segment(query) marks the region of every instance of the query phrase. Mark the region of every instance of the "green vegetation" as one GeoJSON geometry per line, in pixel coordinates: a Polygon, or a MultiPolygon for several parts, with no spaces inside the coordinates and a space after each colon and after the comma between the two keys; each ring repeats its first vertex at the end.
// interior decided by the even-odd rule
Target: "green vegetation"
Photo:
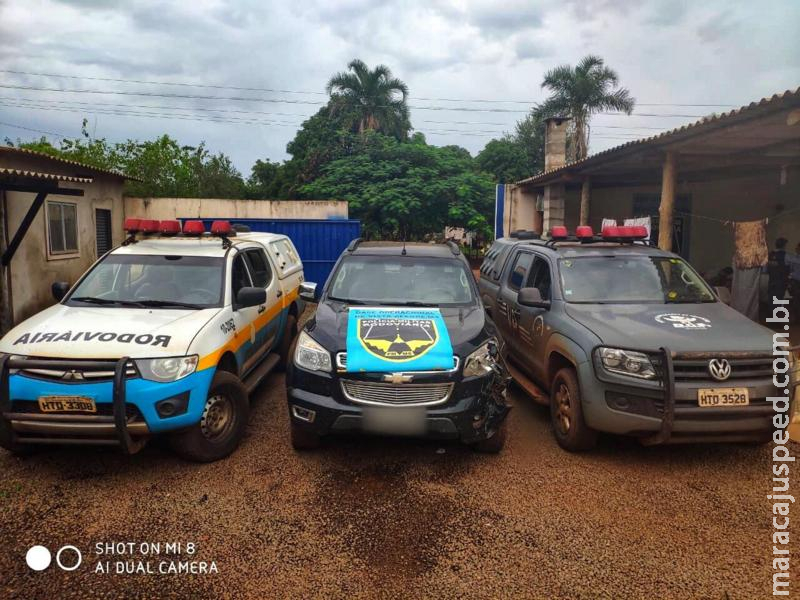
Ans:
{"type": "Polygon", "coordinates": [[[416,239],[442,232],[447,224],[490,234],[495,183],[510,183],[542,171],[544,160],[544,117],[568,116],[573,118],[569,145],[572,159],[586,156],[590,115],[604,109],[631,113],[634,103],[626,89],[618,88],[618,76],[597,57],[587,56],[575,67],[561,66],[547,72],[542,85],[553,94],[516,125],[514,132],[490,141],[475,158],[458,146],[437,147],[427,144],[422,133],[413,133],[407,103],[408,87],[383,64],[371,69],[359,59],[349,62],[348,69],[333,76],[328,83],[329,102],[304,122],[286,149],[291,158],[281,163],[257,159],[246,182],[224,153],[212,154],[203,146],[183,146],[166,134],[152,141],[132,141],[110,144],[104,139],[90,139],[85,122],[81,138],[64,140],[56,148],[44,138],[18,145],[105,168],[121,170],[144,181],[127,183],[126,193],[137,196],[200,197],[274,199],[341,199],[349,201],[351,218],[361,219],[367,236],[389,239],[416,239]]]}

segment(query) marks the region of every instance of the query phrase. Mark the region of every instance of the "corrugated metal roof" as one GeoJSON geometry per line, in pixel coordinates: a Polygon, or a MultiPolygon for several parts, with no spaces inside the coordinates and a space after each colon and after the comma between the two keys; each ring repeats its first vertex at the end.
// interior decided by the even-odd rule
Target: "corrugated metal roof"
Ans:
{"type": "Polygon", "coordinates": [[[534,176],[515,182],[517,184],[524,184],[539,183],[552,177],[576,167],[615,158],[616,154],[637,147],[671,142],[684,135],[697,135],[726,125],[726,120],[742,116],[748,116],[750,112],[782,102],[794,100],[800,101],[800,86],[795,90],[787,90],[781,94],[775,94],[769,98],[763,98],[759,101],[718,115],[710,115],[692,123],[649,137],[631,141],[586,157],[579,160],[570,162],[560,167],[544,171],[534,176]]]}
{"type": "Polygon", "coordinates": [[[0,152],[34,156],[55,161],[61,163],[71,165],[95,173],[104,174],[137,181],[143,181],[140,179],[115,170],[101,168],[83,163],[55,156],[45,153],[28,149],[5,146],[0,146],[0,152]]]}
{"type": "Polygon", "coordinates": [[[28,177],[39,179],[84,183],[92,183],[94,178],[63,175],[50,173],[44,173],[33,171],[19,169],[0,167],[0,174],[28,177]]]}

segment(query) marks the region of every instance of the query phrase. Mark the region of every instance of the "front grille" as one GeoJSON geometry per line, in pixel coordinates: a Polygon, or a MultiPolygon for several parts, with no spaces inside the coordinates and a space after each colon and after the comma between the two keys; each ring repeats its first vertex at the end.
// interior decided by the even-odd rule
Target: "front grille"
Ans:
{"type": "MultiPolygon", "coordinates": [[[[731,376],[724,381],[731,381],[747,379],[767,379],[772,377],[773,373],[772,357],[731,358],[727,358],[731,366],[731,376]]],[[[709,359],[691,359],[675,358],[673,364],[676,381],[692,381],[705,380],[720,383],[709,374],[709,359]]]]}
{"type": "MultiPolygon", "coordinates": [[[[109,361],[109,371],[99,371],[85,370],[79,367],[76,362],[76,369],[48,369],[44,368],[30,369],[22,369],[18,372],[24,375],[30,377],[63,383],[95,383],[109,381],[113,381],[115,363],[109,361]]],[[[133,362],[130,362],[126,370],[126,379],[136,378],[139,375],[133,362]]],[[[61,366],[64,362],[64,359],[55,359],[61,366]]],[[[48,359],[36,359],[45,361],[48,359]]]]}
{"type": "MultiPolygon", "coordinates": [[[[11,412],[17,414],[51,414],[49,413],[42,413],[40,409],[37,401],[23,400],[14,400],[11,404],[11,412]]],[[[96,413],[68,413],[73,414],[92,416],[113,416],[113,403],[96,403],[96,413]]],[[[126,415],[129,420],[133,419],[140,420],[142,416],[137,406],[130,403],[125,403],[126,415]]],[[[57,413],[60,414],[68,414],[66,413],[57,413]]]]}
{"type": "Polygon", "coordinates": [[[361,381],[342,379],[341,384],[342,390],[346,398],[352,402],[368,404],[418,406],[440,404],[446,402],[452,393],[454,383],[408,384],[396,384],[361,381]]]}
{"type": "MultiPolygon", "coordinates": [[[[761,379],[770,379],[773,374],[773,357],[767,355],[753,357],[731,356],[720,352],[720,355],[701,358],[677,355],[673,360],[673,366],[675,381],[700,385],[707,387],[718,387],[722,384],[744,380],[761,379]],[[731,364],[731,375],[727,380],[719,381],[712,377],[709,370],[709,362],[716,358],[726,358],[731,364]]],[[[662,354],[651,354],[650,358],[659,378],[663,378],[664,372],[662,354]]]]}

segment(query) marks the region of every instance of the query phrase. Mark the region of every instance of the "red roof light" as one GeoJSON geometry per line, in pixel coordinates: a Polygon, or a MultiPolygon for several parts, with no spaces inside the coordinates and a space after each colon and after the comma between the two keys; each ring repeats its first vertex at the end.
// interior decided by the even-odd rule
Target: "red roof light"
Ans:
{"type": "Polygon", "coordinates": [[[568,237],[568,232],[566,226],[552,226],[550,237],[553,239],[564,239],[568,237]]]}
{"type": "Polygon", "coordinates": [[[578,226],[576,229],[576,236],[580,239],[585,239],[593,237],[593,232],[591,226],[578,226]]]}
{"type": "Polygon", "coordinates": [[[189,235],[202,235],[205,231],[205,227],[203,222],[199,220],[190,220],[185,222],[183,229],[183,233],[189,235]]]}
{"type": "Polygon", "coordinates": [[[159,230],[160,222],[156,220],[145,220],[140,220],[140,230],[144,233],[157,233],[159,230]]]}
{"type": "Polygon", "coordinates": [[[125,218],[123,230],[131,234],[135,233],[140,231],[141,224],[141,220],[137,218],[125,218]]]}
{"type": "Polygon", "coordinates": [[[212,223],[211,229],[211,233],[218,236],[225,235],[229,235],[233,230],[231,225],[229,221],[225,220],[217,220],[212,223]]]}
{"type": "Polygon", "coordinates": [[[181,226],[179,221],[175,220],[165,220],[160,222],[160,231],[162,235],[169,236],[176,235],[181,232],[181,226]]]}
{"type": "Polygon", "coordinates": [[[619,238],[621,235],[620,227],[616,226],[606,226],[602,228],[602,238],[619,238]]]}

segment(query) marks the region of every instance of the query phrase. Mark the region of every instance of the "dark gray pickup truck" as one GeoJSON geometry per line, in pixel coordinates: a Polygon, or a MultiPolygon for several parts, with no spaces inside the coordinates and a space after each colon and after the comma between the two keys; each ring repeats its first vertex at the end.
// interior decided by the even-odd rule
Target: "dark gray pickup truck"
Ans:
{"type": "Polygon", "coordinates": [[[649,246],[631,236],[567,237],[565,231],[560,239],[542,240],[533,235],[498,239],[487,254],[480,271],[479,289],[482,301],[504,339],[514,378],[530,391],[532,382],[549,393],[538,398],[549,404],[556,440],[570,452],[592,448],[599,432],[636,436],[648,444],[709,441],[767,441],[771,435],[773,408],[766,398],[775,394],[772,377],[773,334],[721,302],[699,275],[681,257],[649,246]]]}

